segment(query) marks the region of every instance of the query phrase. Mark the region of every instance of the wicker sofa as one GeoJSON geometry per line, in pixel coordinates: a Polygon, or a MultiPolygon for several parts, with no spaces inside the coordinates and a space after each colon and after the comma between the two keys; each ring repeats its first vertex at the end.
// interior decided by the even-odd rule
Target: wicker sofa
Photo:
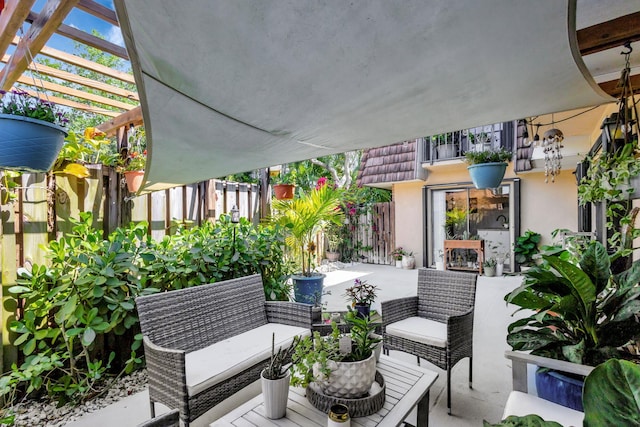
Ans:
{"type": "Polygon", "coordinates": [[[155,416],[155,402],[160,402],[172,409],[179,409],[181,419],[186,426],[214,406],[246,386],[259,379],[259,374],[270,356],[272,336],[275,332],[276,346],[288,346],[295,335],[309,335],[311,327],[311,305],[289,302],[266,302],[261,276],[254,275],[180,290],[139,297],[136,301],[143,337],[148,376],[151,417],[155,416]]]}

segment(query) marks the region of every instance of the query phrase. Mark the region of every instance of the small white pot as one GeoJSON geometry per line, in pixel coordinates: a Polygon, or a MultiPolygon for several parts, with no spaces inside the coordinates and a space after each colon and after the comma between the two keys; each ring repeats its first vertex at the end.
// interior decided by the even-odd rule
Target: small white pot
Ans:
{"type": "Polygon", "coordinates": [[[395,260],[395,264],[396,268],[402,268],[402,260],[395,260]]]}
{"type": "Polygon", "coordinates": [[[403,255],[402,261],[402,268],[407,269],[414,269],[415,267],[415,257],[413,256],[403,255]]]}
{"type": "Polygon", "coordinates": [[[283,418],[286,414],[288,396],[290,379],[290,374],[287,370],[285,378],[274,380],[270,380],[263,377],[264,369],[261,374],[261,379],[262,391],[264,398],[264,402],[265,414],[267,418],[274,419],[283,418]]]}
{"type": "Polygon", "coordinates": [[[504,264],[500,263],[499,262],[496,266],[496,276],[500,277],[501,275],[502,277],[503,273],[504,264]]]}
{"type": "Polygon", "coordinates": [[[435,262],[436,270],[444,270],[444,262],[442,261],[437,261],[435,262]]]}

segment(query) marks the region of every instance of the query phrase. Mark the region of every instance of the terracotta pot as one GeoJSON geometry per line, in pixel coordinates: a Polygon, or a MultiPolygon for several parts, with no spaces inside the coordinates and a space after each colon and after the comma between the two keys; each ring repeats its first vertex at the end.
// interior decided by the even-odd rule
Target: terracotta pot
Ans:
{"type": "Polygon", "coordinates": [[[335,262],[340,260],[340,252],[325,251],[325,257],[331,262],[335,262]]]}
{"type": "Polygon", "coordinates": [[[284,200],[293,199],[295,190],[295,185],[289,184],[278,184],[273,186],[273,190],[275,198],[279,200],[284,200]]]}
{"type": "Polygon", "coordinates": [[[144,176],[144,170],[142,171],[130,171],[124,172],[124,174],[127,184],[128,191],[132,193],[136,193],[142,185],[144,176]]]}

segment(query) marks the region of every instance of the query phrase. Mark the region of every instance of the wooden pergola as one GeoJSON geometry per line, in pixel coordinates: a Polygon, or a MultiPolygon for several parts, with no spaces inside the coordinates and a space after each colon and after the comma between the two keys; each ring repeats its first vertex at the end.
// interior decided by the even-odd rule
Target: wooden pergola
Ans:
{"type": "MultiPolygon", "coordinates": [[[[75,83],[88,88],[100,90],[114,96],[139,101],[137,93],[94,80],[79,77],[73,74],[42,65],[34,65],[31,60],[39,54],[72,65],[90,70],[135,85],[133,76],[74,55],[45,46],[51,36],[55,33],[122,58],[128,60],[126,49],[113,43],[67,25],[62,22],[73,9],[77,8],[115,26],[119,25],[114,11],[92,0],[48,0],[39,14],[31,10],[36,0],[0,0],[0,53],[4,67],[0,72],[1,90],[10,90],[16,82],[33,88],[35,81],[24,73],[36,71],[59,80],[75,83]],[[23,38],[17,37],[25,21],[31,25],[23,38]],[[16,47],[12,55],[6,55],[8,49],[13,43],[16,47]]],[[[69,107],[103,115],[110,118],[99,127],[112,136],[121,127],[142,124],[142,113],[139,105],[129,103],[93,94],[85,90],[69,88],[57,83],[43,81],[42,86],[45,90],[62,96],[48,95],[48,100],[69,107]],[[97,108],[90,103],[97,103],[107,106],[112,110],[97,108]],[[82,100],[75,101],[64,98],[64,95],[82,100]]],[[[576,31],[581,55],[585,56],[611,49],[618,49],[626,43],[640,41],[640,11],[576,31]]],[[[618,79],[598,83],[604,91],[615,97],[619,94],[618,79]]],[[[636,92],[640,90],[640,74],[634,74],[631,80],[636,92]]],[[[32,89],[32,95],[43,96],[32,89]]]]}

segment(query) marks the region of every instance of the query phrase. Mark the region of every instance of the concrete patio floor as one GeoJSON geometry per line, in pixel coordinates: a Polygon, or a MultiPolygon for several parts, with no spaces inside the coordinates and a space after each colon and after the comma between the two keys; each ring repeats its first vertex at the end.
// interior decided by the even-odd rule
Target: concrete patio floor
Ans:
{"type": "MultiPolygon", "coordinates": [[[[507,306],[503,299],[506,294],[521,284],[521,276],[506,276],[492,279],[482,276],[478,279],[474,328],[473,390],[468,388],[467,383],[469,362],[466,358],[454,367],[452,375],[452,415],[447,415],[446,400],[446,372],[422,360],[420,366],[437,371],[440,375],[430,394],[430,426],[480,426],[483,420],[496,422],[500,420],[506,400],[511,389],[511,364],[504,356],[504,351],[510,349],[505,340],[507,327],[514,319],[511,315],[516,309],[512,306],[507,306]]],[[[324,286],[332,293],[324,297],[327,312],[345,310],[347,303],[343,291],[352,285],[355,278],[365,279],[379,287],[377,307],[380,301],[416,294],[417,270],[404,270],[389,266],[366,264],[356,264],[327,273],[324,286]]],[[[148,392],[144,391],[124,399],[117,403],[87,415],[74,422],[67,424],[67,427],[132,427],[149,418],[148,392]]],[[[260,386],[257,380],[253,385],[246,388],[241,394],[222,403],[192,423],[194,427],[207,426],[213,421],[244,401],[260,393],[260,386]]],[[[393,350],[389,355],[416,364],[416,357],[393,350]]],[[[406,421],[415,425],[415,410],[406,421]]],[[[162,408],[158,408],[158,413],[164,412],[162,408]]]]}

